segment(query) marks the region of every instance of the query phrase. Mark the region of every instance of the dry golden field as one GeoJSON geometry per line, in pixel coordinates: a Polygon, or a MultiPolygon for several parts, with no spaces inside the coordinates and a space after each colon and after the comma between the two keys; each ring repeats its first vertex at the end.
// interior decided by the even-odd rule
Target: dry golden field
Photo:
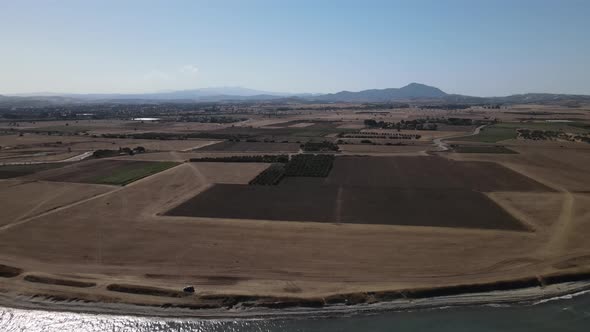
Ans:
{"type": "MultiPolygon", "coordinates": [[[[484,228],[459,226],[436,226],[443,214],[432,213],[430,226],[395,223],[396,217],[412,218],[412,208],[428,212],[431,201],[387,201],[387,195],[380,196],[378,202],[387,202],[392,222],[379,224],[313,220],[221,218],[167,215],[168,211],[220,185],[246,185],[267,167],[268,163],[185,162],[191,158],[255,155],[260,153],[228,151],[189,150],[218,142],[214,140],[152,140],[91,138],[75,136],[14,135],[0,136],[0,146],[20,146],[21,155],[32,149],[45,148],[41,144],[59,140],[76,151],[92,150],[110,145],[121,146],[141,145],[155,152],[104,159],[105,164],[127,161],[175,161],[178,165],[123,186],[115,186],[49,181],[43,175],[65,172],[69,166],[0,181],[2,216],[0,223],[0,264],[23,269],[20,275],[8,278],[0,277],[0,291],[16,295],[43,295],[99,301],[149,304],[220,305],[230,296],[266,296],[278,298],[327,298],[334,295],[477,284],[558,274],[590,271],[590,185],[590,145],[581,143],[511,140],[495,143],[464,143],[486,145],[500,144],[518,153],[460,153],[444,151],[432,143],[432,139],[455,137],[470,132],[458,129],[453,131],[424,133],[425,139],[403,146],[358,144],[340,145],[333,171],[340,172],[339,160],[349,158],[392,158],[391,170],[367,171],[361,163],[347,170],[356,177],[348,184],[340,184],[330,177],[322,185],[339,185],[330,199],[339,211],[343,211],[343,191],[360,181],[412,191],[412,197],[422,197],[419,190],[456,190],[449,179],[479,193],[481,198],[518,222],[521,229],[484,228]],[[195,285],[196,296],[175,296],[186,285],[195,285]],[[536,189],[510,186],[516,177],[527,183],[535,183],[536,189]],[[122,285],[137,287],[136,291],[112,291],[122,285]],[[414,158],[408,167],[394,158],[414,158]],[[66,285],[75,281],[91,283],[88,287],[66,285]],[[466,174],[460,165],[471,165],[474,174],[466,174]],[[496,178],[498,169],[511,176],[496,178]],[[478,178],[483,184],[492,181],[494,185],[478,187],[478,178]],[[60,285],[46,280],[67,280],[60,285]],[[488,165],[476,172],[477,165],[488,165]]],[[[308,121],[335,120],[337,129],[353,129],[374,114],[360,114],[355,111],[328,112],[318,111],[308,121]]],[[[291,121],[302,121],[304,114],[284,119],[253,119],[240,124],[259,130],[296,130],[293,135],[313,129],[312,125],[283,125],[291,121]]],[[[277,195],[243,208],[264,210],[266,205],[289,204],[289,195],[277,195]]],[[[320,202],[318,180],[301,178],[307,192],[300,197],[320,202]]],[[[383,117],[410,119],[428,114],[428,110],[393,110],[383,117]]],[[[441,114],[477,117],[482,110],[436,111],[441,114]]],[[[215,202],[221,209],[232,209],[230,196],[218,198],[215,202]]],[[[294,191],[298,181],[288,181],[278,187],[294,191]]],[[[515,115],[504,110],[492,110],[500,116],[510,120],[515,115]]],[[[471,209],[460,202],[452,202],[447,209],[471,209]]],[[[363,202],[368,195],[348,198],[363,202]]],[[[114,131],[127,127],[117,122],[114,131]]],[[[2,148],[0,156],[11,151],[2,148]]],[[[474,215],[487,213],[483,208],[474,215]]]]}

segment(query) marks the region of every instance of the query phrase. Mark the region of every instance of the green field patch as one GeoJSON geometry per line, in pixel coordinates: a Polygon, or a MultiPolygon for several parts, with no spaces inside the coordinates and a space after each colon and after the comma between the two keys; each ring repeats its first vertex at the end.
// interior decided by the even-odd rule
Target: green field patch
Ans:
{"type": "Polygon", "coordinates": [[[460,141],[477,142],[494,143],[509,139],[514,139],[518,137],[517,129],[524,129],[548,131],[564,132],[578,134],[590,132],[590,124],[579,122],[513,122],[511,123],[502,123],[482,128],[479,134],[477,135],[454,138],[451,141],[460,141]]]}
{"type": "Polygon", "coordinates": [[[301,154],[299,155],[294,155],[286,166],[285,169],[285,175],[295,177],[327,177],[331,170],[335,159],[334,155],[327,154],[325,155],[319,155],[301,154]]]}
{"type": "Polygon", "coordinates": [[[95,177],[88,181],[89,182],[100,184],[117,185],[123,186],[140,179],[160,172],[179,164],[175,162],[143,162],[140,164],[133,164],[123,165],[113,170],[113,171],[110,175],[95,177]]]}
{"type": "Polygon", "coordinates": [[[245,137],[255,137],[259,139],[273,138],[295,138],[324,137],[331,134],[347,133],[356,131],[352,129],[338,128],[341,124],[341,122],[335,121],[318,121],[309,126],[303,127],[281,127],[282,124],[268,128],[262,127],[258,128],[242,127],[229,127],[217,130],[212,133],[245,137]]]}
{"type": "Polygon", "coordinates": [[[301,154],[292,156],[286,163],[275,163],[260,173],[257,177],[252,180],[249,184],[254,185],[278,185],[281,181],[287,177],[305,177],[320,178],[328,176],[333,165],[335,159],[334,155],[328,154],[324,155],[320,154],[316,155],[312,154],[301,154]]]}
{"type": "Polygon", "coordinates": [[[281,154],[279,155],[263,155],[241,156],[236,156],[214,157],[206,157],[192,158],[188,160],[191,162],[225,162],[248,163],[285,163],[289,162],[289,156],[285,154],[281,154]]]}
{"type": "Polygon", "coordinates": [[[493,125],[495,126],[485,127],[481,129],[479,134],[477,135],[461,137],[457,138],[453,138],[452,141],[462,141],[477,142],[494,143],[505,140],[511,139],[515,139],[517,136],[516,128],[506,127],[499,125],[493,125]]]}
{"type": "Polygon", "coordinates": [[[47,163],[43,164],[34,164],[12,165],[6,165],[0,166],[0,179],[14,178],[31,174],[51,169],[62,167],[67,165],[71,163],[47,163]]]}
{"type": "MultiPolygon", "coordinates": [[[[332,168],[326,178],[307,177],[324,172],[327,167],[311,167],[312,174],[308,174],[307,160],[301,160],[303,166],[294,178],[288,175],[276,185],[216,184],[168,211],[165,215],[194,217],[313,222],[418,226],[529,231],[528,227],[520,222],[483,193],[490,191],[535,191],[546,192],[552,190],[533,180],[493,162],[459,162],[439,157],[367,157],[341,156],[332,161],[314,158],[313,164],[332,168]]],[[[321,157],[334,157],[329,154],[321,157]]]]}
{"type": "Polygon", "coordinates": [[[281,181],[285,174],[285,164],[276,163],[278,164],[273,164],[259,174],[252,180],[248,183],[251,185],[277,185],[281,181]]]}
{"type": "Polygon", "coordinates": [[[504,154],[518,154],[517,152],[507,148],[503,146],[452,146],[454,151],[458,153],[483,153],[504,154]]]}
{"type": "Polygon", "coordinates": [[[28,132],[38,132],[42,133],[49,132],[61,132],[71,134],[77,133],[86,132],[92,129],[92,127],[84,126],[71,125],[67,126],[63,125],[59,125],[57,126],[52,126],[42,127],[31,129],[25,130],[28,132]]]}
{"type": "Polygon", "coordinates": [[[585,133],[590,131],[590,124],[579,122],[522,122],[518,123],[503,123],[494,125],[503,128],[524,129],[550,131],[560,131],[572,133],[585,133]]]}

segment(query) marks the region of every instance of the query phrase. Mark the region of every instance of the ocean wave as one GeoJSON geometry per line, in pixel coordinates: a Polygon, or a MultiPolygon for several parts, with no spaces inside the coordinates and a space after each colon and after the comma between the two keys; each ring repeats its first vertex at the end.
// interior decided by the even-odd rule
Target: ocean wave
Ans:
{"type": "Polygon", "coordinates": [[[590,293],[590,290],[586,290],[578,292],[549,298],[539,300],[531,304],[533,305],[537,305],[549,302],[561,300],[570,300],[578,296],[590,293]]]}

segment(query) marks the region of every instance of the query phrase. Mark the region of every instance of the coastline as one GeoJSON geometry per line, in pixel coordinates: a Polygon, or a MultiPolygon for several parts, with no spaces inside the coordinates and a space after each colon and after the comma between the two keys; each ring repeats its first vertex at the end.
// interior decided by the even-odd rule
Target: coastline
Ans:
{"type": "Polygon", "coordinates": [[[585,294],[590,292],[590,280],[551,284],[546,286],[528,287],[515,289],[418,298],[402,298],[389,301],[380,301],[371,303],[347,304],[329,304],[319,307],[296,306],[284,308],[250,307],[241,307],[206,309],[192,309],[141,304],[98,302],[91,302],[79,300],[53,300],[47,297],[35,296],[12,296],[4,292],[0,292],[0,306],[10,308],[32,310],[54,311],[87,314],[98,314],[124,316],[193,319],[271,319],[325,317],[330,317],[420,310],[439,309],[453,307],[484,306],[498,306],[519,304],[526,305],[532,305],[544,303],[556,299],[565,299],[585,294]]]}

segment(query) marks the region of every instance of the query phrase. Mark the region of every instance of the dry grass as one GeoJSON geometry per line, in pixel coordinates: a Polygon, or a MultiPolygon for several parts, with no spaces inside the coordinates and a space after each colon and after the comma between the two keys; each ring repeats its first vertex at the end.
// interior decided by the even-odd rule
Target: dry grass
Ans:
{"type": "Polygon", "coordinates": [[[0,223],[0,227],[17,221],[49,211],[62,206],[66,206],[72,203],[105,193],[114,189],[111,187],[98,185],[69,183],[47,182],[34,182],[19,180],[4,180],[0,182],[0,202],[3,202],[0,223]]]}
{"type": "Polygon", "coordinates": [[[33,275],[29,274],[22,278],[26,281],[34,283],[39,283],[51,285],[55,285],[72,287],[83,288],[93,287],[97,284],[92,282],[87,282],[76,280],[72,280],[45,276],[33,275]]]}
{"type": "MultiPolygon", "coordinates": [[[[220,219],[213,220],[177,217],[159,217],[154,215],[203,190],[213,181],[234,178],[233,182],[247,182],[257,173],[253,170],[247,177],[244,173],[239,181],[235,174],[244,164],[229,164],[225,170],[218,169],[216,163],[183,164],[163,176],[156,175],[113,193],[45,216],[0,232],[0,257],[26,258],[23,268],[57,273],[68,270],[72,264],[78,265],[80,273],[109,273],[105,280],[118,276],[132,279],[140,286],[145,275],[164,272],[175,277],[162,278],[161,285],[181,285],[191,282],[190,275],[211,275],[239,277],[241,281],[221,288],[205,285],[203,290],[241,294],[265,293],[284,297],[289,282],[296,282],[303,297],[349,291],[399,289],[494,280],[500,276],[504,278],[518,278],[549,269],[561,256],[546,258],[539,263],[501,264],[516,259],[533,258],[551,236],[550,227],[539,224],[534,234],[494,231],[462,231],[423,227],[419,228],[381,225],[341,225],[298,223],[278,223],[255,221],[246,223],[220,219]],[[34,233],[37,240],[24,242],[19,240],[34,233]]],[[[589,249],[581,238],[574,243],[579,253],[589,249]]],[[[575,215],[584,215],[589,208],[577,204],[575,215]]],[[[533,219],[542,211],[522,211],[533,219]]],[[[150,278],[150,283],[158,285],[159,279],[150,278]]]]}
{"type": "Polygon", "coordinates": [[[154,296],[179,298],[182,297],[187,296],[187,294],[181,291],[177,291],[173,290],[154,287],[143,286],[139,285],[115,284],[110,284],[107,286],[107,290],[112,291],[125,293],[154,296]]]}
{"type": "Polygon", "coordinates": [[[0,277],[5,278],[10,278],[15,277],[19,275],[23,272],[22,269],[15,267],[0,264],[0,277]]]}
{"type": "MultiPolygon", "coordinates": [[[[556,190],[552,193],[492,192],[486,194],[515,217],[533,228],[534,232],[378,225],[251,221],[247,222],[224,219],[161,216],[163,212],[206,190],[215,183],[246,184],[268,165],[252,164],[188,163],[107,193],[112,187],[56,183],[0,181],[0,191],[3,213],[19,223],[7,228],[0,227],[0,262],[23,270],[58,276],[73,273],[93,276],[98,286],[76,289],[90,299],[178,306],[210,306],[225,298],[232,304],[237,295],[263,299],[270,305],[278,305],[267,297],[274,296],[289,299],[293,296],[310,299],[310,305],[317,305],[317,298],[340,294],[350,294],[330,299],[340,304],[394,298],[400,291],[438,287],[445,293],[459,285],[493,285],[506,280],[530,280],[530,276],[543,276],[546,283],[561,281],[553,274],[582,272],[590,266],[590,223],[590,175],[586,165],[590,164],[590,148],[579,144],[513,142],[504,144],[520,153],[512,155],[439,154],[456,160],[497,162],[556,190]],[[199,291],[217,297],[213,304],[191,304],[183,301],[190,297],[147,296],[136,293],[110,291],[101,285],[114,284],[142,292],[147,288],[177,291],[190,284],[198,285],[199,291]],[[45,211],[41,216],[31,218],[30,211],[45,211]]],[[[46,292],[64,298],[72,294],[51,285],[26,282],[21,278],[2,279],[4,288],[13,292],[46,292]]],[[[370,151],[346,151],[347,145],[342,146],[344,153],[383,154],[418,153],[430,144],[426,141],[424,146],[383,147],[392,151],[377,151],[381,146],[366,146],[370,151]]],[[[332,112],[315,113],[312,119],[358,122],[371,116],[346,112],[332,112]]],[[[207,154],[173,152],[127,157],[160,160],[185,160],[207,154]]],[[[433,113],[414,109],[392,111],[387,119],[411,119],[433,113]]],[[[257,123],[256,126],[299,120],[294,117],[257,123]]],[[[437,110],[436,116],[457,116],[463,114],[437,110]]],[[[495,112],[466,114],[473,117],[494,116],[495,112]]],[[[123,130],[123,125],[113,124],[112,130],[123,130]]]]}
{"type": "Polygon", "coordinates": [[[397,155],[403,154],[412,155],[419,155],[424,154],[423,152],[431,149],[431,146],[418,144],[414,145],[397,146],[393,145],[382,145],[360,144],[343,144],[338,146],[343,154],[373,155],[382,155],[386,154],[397,155]]]}

